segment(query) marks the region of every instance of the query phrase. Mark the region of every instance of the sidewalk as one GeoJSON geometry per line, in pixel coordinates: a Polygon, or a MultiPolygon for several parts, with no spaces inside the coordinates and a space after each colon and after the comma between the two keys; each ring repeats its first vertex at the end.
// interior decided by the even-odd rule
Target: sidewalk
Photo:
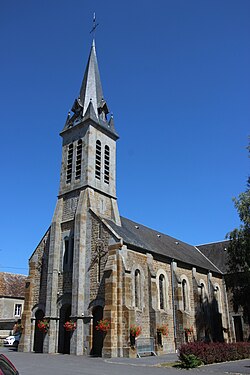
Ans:
{"type": "Polygon", "coordinates": [[[160,356],[144,356],[140,358],[104,358],[105,362],[118,364],[122,364],[138,366],[155,366],[161,364],[161,363],[174,362],[178,361],[178,357],[177,353],[170,353],[160,356]]]}

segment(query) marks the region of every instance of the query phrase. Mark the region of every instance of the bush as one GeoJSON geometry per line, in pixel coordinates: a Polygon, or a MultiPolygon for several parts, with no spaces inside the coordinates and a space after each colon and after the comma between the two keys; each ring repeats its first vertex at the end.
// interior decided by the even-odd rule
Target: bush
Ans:
{"type": "Polygon", "coordinates": [[[250,358],[250,343],[246,342],[230,343],[210,343],[196,342],[192,342],[187,344],[182,345],[179,349],[179,359],[182,361],[183,356],[193,355],[201,360],[204,364],[208,364],[228,361],[232,361],[241,359],[250,358]]]}
{"type": "Polygon", "coordinates": [[[201,360],[194,355],[192,354],[185,355],[187,354],[182,354],[180,357],[181,363],[181,367],[184,368],[194,368],[199,366],[203,364],[201,360]]]}

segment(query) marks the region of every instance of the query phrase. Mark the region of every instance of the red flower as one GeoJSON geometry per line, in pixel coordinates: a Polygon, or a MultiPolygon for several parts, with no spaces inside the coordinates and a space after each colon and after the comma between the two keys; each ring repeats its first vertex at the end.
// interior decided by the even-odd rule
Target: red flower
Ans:
{"type": "Polygon", "coordinates": [[[46,333],[48,331],[49,327],[49,321],[46,319],[42,319],[44,320],[39,320],[37,324],[38,329],[43,332],[46,333]]]}
{"type": "Polygon", "coordinates": [[[140,334],[142,330],[140,326],[132,325],[130,327],[130,332],[131,336],[138,337],[140,334]]]}
{"type": "Polygon", "coordinates": [[[72,320],[68,321],[64,324],[64,326],[65,330],[68,331],[74,331],[76,328],[77,327],[76,322],[75,322],[72,320]]]}
{"type": "Polygon", "coordinates": [[[162,325],[158,327],[157,326],[157,331],[162,333],[164,335],[168,336],[168,326],[169,325],[166,324],[162,325]]]}
{"type": "Polygon", "coordinates": [[[191,335],[193,333],[193,329],[192,325],[189,329],[189,327],[185,327],[184,330],[185,331],[187,335],[191,335]]]}
{"type": "Polygon", "coordinates": [[[105,332],[107,332],[110,327],[110,321],[106,319],[105,319],[98,321],[96,326],[95,329],[98,330],[105,332]]]}

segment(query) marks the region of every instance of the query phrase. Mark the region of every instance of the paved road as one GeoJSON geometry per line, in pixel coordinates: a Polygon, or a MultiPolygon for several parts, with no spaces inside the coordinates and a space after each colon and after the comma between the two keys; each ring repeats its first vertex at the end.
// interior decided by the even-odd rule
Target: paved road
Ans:
{"type": "Polygon", "coordinates": [[[117,358],[113,359],[82,357],[57,354],[53,355],[29,353],[23,353],[15,352],[6,348],[0,348],[0,353],[4,353],[12,361],[19,371],[21,375],[83,375],[145,375],[180,375],[178,374],[209,375],[215,374],[224,375],[241,375],[250,374],[250,360],[246,360],[220,364],[205,366],[189,371],[171,368],[166,368],[156,367],[157,363],[169,361],[176,357],[175,355],[163,357],[149,357],[138,359],[117,358]]]}

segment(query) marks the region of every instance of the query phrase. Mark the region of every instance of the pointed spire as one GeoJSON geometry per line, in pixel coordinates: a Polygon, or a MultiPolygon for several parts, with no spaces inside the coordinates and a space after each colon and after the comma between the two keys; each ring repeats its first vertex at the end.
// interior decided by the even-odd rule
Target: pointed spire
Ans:
{"type": "Polygon", "coordinates": [[[103,97],[103,93],[98,66],[94,38],[93,40],[88,61],[84,76],[81,87],[79,99],[83,107],[83,117],[87,109],[91,100],[92,100],[92,104],[97,118],[99,118],[99,113],[98,109],[102,106],[103,97]]]}
{"type": "Polygon", "coordinates": [[[71,109],[73,116],[69,113],[64,127],[62,132],[66,131],[70,128],[80,124],[88,119],[90,119],[101,127],[105,131],[109,133],[114,139],[118,139],[119,137],[115,130],[113,118],[109,119],[108,116],[109,110],[106,102],[103,97],[103,93],[97,61],[95,45],[95,40],[93,39],[91,48],[79,95],[75,100],[71,109]]]}

